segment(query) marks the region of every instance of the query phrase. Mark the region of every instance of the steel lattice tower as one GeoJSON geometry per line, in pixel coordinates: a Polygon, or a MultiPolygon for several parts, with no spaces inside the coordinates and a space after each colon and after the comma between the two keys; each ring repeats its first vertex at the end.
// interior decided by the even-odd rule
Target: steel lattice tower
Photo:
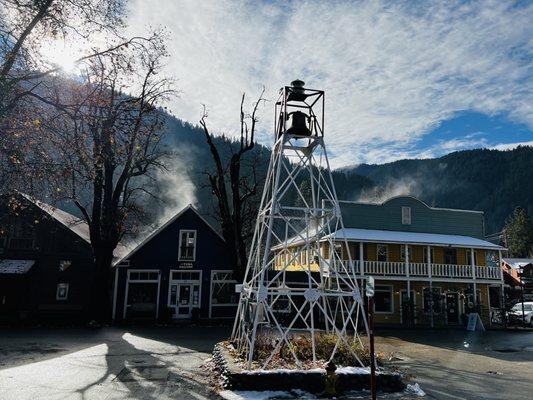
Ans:
{"type": "MultiPolygon", "coordinates": [[[[287,345],[297,366],[302,365],[289,343],[290,336],[296,333],[310,334],[314,361],[316,365],[315,332],[324,331],[335,335],[336,343],[330,358],[334,357],[339,345],[348,343],[348,339],[361,341],[358,331],[361,327],[368,334],[368,328],[360,294],[347,242],[340,246],[334,242],[335,233],[344,233],[344,227],[324,143],[324,91],[304,88],[302,81],[294,81],[291,86],[282,87],[275,108],[275,141],[266,178],[232,336],[248,359],[247,367],[251,369],[258,334],[266,334],[276,338],[272,353],[262,364],[262,368],[267,368],[271,360],[283,345],[287,345]],[[362,327],[358,326],[358,321],[363,321],[362,327]]],[[[354,353],[354,362],[364,366],[354,353]]]]}

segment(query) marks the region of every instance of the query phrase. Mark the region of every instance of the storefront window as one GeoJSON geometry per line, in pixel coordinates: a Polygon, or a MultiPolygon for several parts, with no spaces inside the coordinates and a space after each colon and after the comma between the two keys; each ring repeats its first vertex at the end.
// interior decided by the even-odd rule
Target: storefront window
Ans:
{"type": "Polygon", "coordinates": [[[441,288],[432,288],[432,296],[431,293],[430,288],[424,288],[423,293],[423,309],[425,313],[431,313],[431,303],[433,303],[433,312],[438,314],[442,312],[441,293],[441,288]]]}
{"type": "Polygon", "coordinates": [[[233,277],[233,272],[229,271],[217,271],[213,272],[212,279],[211,302],[212,305],[233,305],[238,303],[238,295],[235,290],[235,286],[237,282],[233,277]]]}
{"type": "Polygon", "coordinates": [[[391,286],[375,286],[374,304],[374,308],[375,312],[380,313],[393,313],[393,291],[391,286]]]}

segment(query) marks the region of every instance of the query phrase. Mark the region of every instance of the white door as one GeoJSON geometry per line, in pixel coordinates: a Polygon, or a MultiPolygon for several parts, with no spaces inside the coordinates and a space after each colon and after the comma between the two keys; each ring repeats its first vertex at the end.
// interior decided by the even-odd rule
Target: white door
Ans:
{"type": "Polygon", "coordinates": [[[170,289],[171,294],[169,305],[175,308],[174,318],[192,318],[192,310],[195,308],[200,308],[200,284],[198,283],[172,282],[170,289]]]}
{"type": "Polygon", "coordinates": [[[201,271],[196,270],[180,271],[172,270],[170,274],[169,291],[169,297],[168,306],[174,308],[174,318],[191,318],[195,308],[201,308],[201,271]]]}

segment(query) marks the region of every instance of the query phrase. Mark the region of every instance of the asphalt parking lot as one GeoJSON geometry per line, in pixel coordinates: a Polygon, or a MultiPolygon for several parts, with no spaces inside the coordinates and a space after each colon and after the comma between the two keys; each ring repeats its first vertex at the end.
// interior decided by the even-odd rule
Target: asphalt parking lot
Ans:
{"type": "MultiPolygon", "coordinates": [[[[230,329],[223,327],[193,327],[125,328],[112,327],[95,330],[76,328],[39,328],[0,330],[0,399],[217,399],[221,398],[212,388],[212,371],[203,367],[216,342],[227,337],[230,329]]],[[[381,330],[377,339],[377,350],[420,385],[430,399],[530,399],[533,392],[533,332],[521,331],[495,331],[476,333],[459,330],[445,331],[431,331],[381,330]]],[[[366,394],[352,394],[347,398],[366,398],[366,394]]],[[[405,395],[383,396],[383,398],[410,398],[405,395]]]]}
{"type": "Polygon", "coordinates": [[[412,375],[426,393],[428,398],[443,399],[531,399],[533,391],[533,331],[522,330],[475,332],[468,332],[464,330],[441,330],[429,331],[417,330],[415,331],[389,331],[381,332],[377,348],[381,351],[408,375],[412,375]]]}

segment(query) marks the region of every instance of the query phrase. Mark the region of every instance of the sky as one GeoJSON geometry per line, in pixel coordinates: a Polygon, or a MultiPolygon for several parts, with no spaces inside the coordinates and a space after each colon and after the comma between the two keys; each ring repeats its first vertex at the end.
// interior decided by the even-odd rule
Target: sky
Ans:
{"type": "Polygon", "coordinates": [[[149,27],[165,27],[169,31],[167,72],[175,77],[179,96],[168,105],[177,117],[195,123],[200,119],[203,103],[209,111],[208,123],[214,131],[232,135],[238,132],[240,96],[245,92],[250,106],[265,85],[267,102],[260,109],[259,142],[271,146],[274,104],[279,88],[298,78],[305,81],[308,87],[326,90],[325,140],[332,165],[338,167],[361,163],[382,163],[404,158],[434,157],[458,150],[482,147],[508,149],[520,144],[533,144],[533,2],[490,1],[471,2],[391,1],[322,1],[134,0],[129,7],[130,33],[142,33],[149,27]]]}

